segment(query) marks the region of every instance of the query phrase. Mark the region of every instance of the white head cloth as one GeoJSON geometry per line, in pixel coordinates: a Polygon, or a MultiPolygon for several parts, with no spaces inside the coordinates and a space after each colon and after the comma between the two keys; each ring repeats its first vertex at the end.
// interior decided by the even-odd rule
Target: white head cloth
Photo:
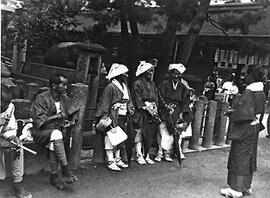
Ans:
{"type": "Polygon", "coordinates": [[[113,63],[107,76],[105,77],[110,80],[115,77],[125,73],[129,71],[127,67],[125,65],[116,63],[113,63]]]}
{"type": "Polygon", "coordinates": [[[138,67],[136,72],[136,76],[138,76],[145,72],[151,68],[154,67],[151,63],[148,63],[144,61],[140,61],[140,63],[138,67]]]}
{"type": "Polygon", "coordinates": [[[182,75],[184,73],[186,69],[184,65],[180,63],[172,63],[174,64],[170,64],[169,67],[169,71],[173,69],[174,69],[178,70],[182,75]]]}

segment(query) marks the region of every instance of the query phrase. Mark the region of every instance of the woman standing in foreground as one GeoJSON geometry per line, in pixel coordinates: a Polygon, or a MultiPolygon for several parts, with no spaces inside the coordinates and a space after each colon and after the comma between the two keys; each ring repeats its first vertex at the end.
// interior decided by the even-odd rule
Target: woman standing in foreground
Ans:
{"type": "Polygon", "coordinates": [[[257,169],[257,146],[259,133],[262,129],[262,125],[261,123],[264,112],[264,108],[266,97],[263,91],[263,84],[264,70],[261,66],[255,65],[249,65],[246,78],[245,79],[247,86],[239,100],[233,108],[233,112],[229,114],[232,127],[229,137],[232,141],[228,162],[228,168],[227,183],[230,187],[225,189],[221,189],[221,194],[227,196],[235,198],[242,197],[243,195],[252,193],[251,186],[253,174],[257,169]]]}

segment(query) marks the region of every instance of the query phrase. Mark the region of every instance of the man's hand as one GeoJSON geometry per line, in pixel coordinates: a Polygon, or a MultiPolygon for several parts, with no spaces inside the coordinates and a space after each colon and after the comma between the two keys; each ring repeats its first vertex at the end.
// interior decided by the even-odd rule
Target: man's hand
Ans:
{"type": "Polygon", "coordinates": [[[132,109],[131,108],[128,112],[130,116],[134,114],[136,112],[132,109]]]}
{"type": "Polygon", "coordinates": [[[18,137],[16,136],[10,136],[6,138],[8,139],[6,140],[12,141],[17,144],[20,145],[21,143],[18,137]]]}
{"type": "Polygon", "coordinates": [[[111,109],[113,110],[117,110],[121,105],[121,103],[117,102],[116,103],[112,105],[111,109]]]}
{"type": "Polygon", "coordinates": [[[224,111],[224,116],[229,116],[230,117],[235,110],[231,108],[229,108],[225,113],[224,111]]]}
{"type": "Polygon", "coordinates": [[[13,160],[19,159],[20,155],[20,152],[22,148],[20,148],[21,143],[18,137],[16,136],[11,136],[7,137],[8,141],[9,141],[11,142],[13,146],[12,145],[12,150],[14,150],[13,160]],[[15,145],[16,144],[18,145],[15,145]]]}

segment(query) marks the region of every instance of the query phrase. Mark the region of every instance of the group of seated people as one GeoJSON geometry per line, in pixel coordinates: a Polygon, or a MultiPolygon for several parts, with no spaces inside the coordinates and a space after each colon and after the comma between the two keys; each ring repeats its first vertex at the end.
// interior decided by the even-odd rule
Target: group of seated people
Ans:
{"type": "MultiPolygon", "coordinates": [[[[97,134],[102,136],[102,142],[96,142],[96,144],[100,144],[105,151],[106,155],[107,169],[114,171],[119,171],[130,166],[130,161],[131,155],[129,155],[127,164],[121,157],[121,152],[126,149],[128,154],[135,146],[136,154],[136,160],[140,165],[149,164],[155,164],[154,160],[158,162],[163,159],[169,162],[173,162],[172,155],[173,142],[177,141],[180,157],[184,158],[181,148],[181,142],[183,134],[187,129],[191,120],[190,97],[190,92],[194,92],[182,78],[182,74],[186,69],[182,63],[170,64],[168,70],[169,75],[167,80],[163,81],[158,88],[153,80],[153,75],[157,60],[151,61],[141,61],[136,72],[136,79],[133,84],[131,92],[127,85],[128,69],[124,64],[113,63],[107,76],[110,82],[104,90],[95,114],[96,122],[97,134]],[[127,135],[123,140],[113,141],[119,131],[127,135]],[[154,145],[157,149],[157,155],[153,161],[149,151],[154,145]],[[178,140],[173,136],[178,133],[178,140]]],[[[62,74],[57,74],[49,79],[49,85],[50,89],[37,95],[29,110],[33,123],[33,127],[31,131],[34,141],[38,144],[47,148],[49,152],[50,176],[50,183],[58,189],[62,190],[66,188],[68,184],[72,184],[78,180],[69,167],[66,155],[64,142],[65,136],[64,129],[75,123],[77,118],[76,113],[77,109],[73,106],[70,99],[67,95],[67,87],[68,79],[62,74]],[[61,167],[61,175],[59,172],[59,167],[61,167]]],[[[7,150],[12,152],[13,157],[12,165],[13,187],[17,197],[29,198],[32,197],[31,193],[25,190],[22,185],[23,167],[23,151],[20,146],[20,141],[16,135],[17,125],[14,113],[14,106],[11,101],[11,91],[8,86],[1,82],[1,117],[0,140],[0,172],[4,165],[4,159],[3,157],[7,150]]]]}
{"type": "MultiPolygon", "coordinates": [[[[38,144],[44,146],[48,149],[49,162],[50,166],[50,183],[58,189],[62,190],[66,188],[68,184],[72,184],[78,180],[76,176],[71,171],[67,161],[66,153],[63,138],[64,140],[64,128],[75,122],[74,112],[70,112],[70,98],[66,95],[67,87],[67,78],[63,75],[59,74],[50,78],[49,84],[50,89],[39,94],[34,101],[30,109],[29,109],[33,124],[31,131],[34,141],[38,144]],[[61,168],[61,174],[59,174],[59,164],[61,168]],[[70,120],[67,125],[66,120],[70,120]]],[[[32,197],[31,193],[25,190],[22,183],[24,171],[23,147],[21,142],[17,136],[18,125],[14,115],[15,107],[12,102],[12,92],[11,85],[1,81],[1,104],[0,147],[0,173],[1,179],[5,178],[5,155],[11,153],[12,157],[11,164],[11,169],[13,181],[13,187],[15,195],[20,198],[30,198],[32,197]]]]}

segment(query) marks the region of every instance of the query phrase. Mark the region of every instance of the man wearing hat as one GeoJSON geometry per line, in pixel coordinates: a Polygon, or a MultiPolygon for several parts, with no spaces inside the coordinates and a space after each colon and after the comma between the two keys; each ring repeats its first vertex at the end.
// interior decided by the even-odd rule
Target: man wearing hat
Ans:
{"type": "MultiPolygon", "coordinates": [[[[159,89],[161,95],[165,101],[165,103],[169,106],[170,112],[165,109],[161,109],[162,124],[160,124],[159,143],[159,148],[157,157],[154,159],[159,162],[163,156],[166,161],[171,162],[173,161],[169,154],[171,154],[170,150],[172,146],[173,140],[172,132],[167,129],[168,124],[175,126],[179,122],[185,122],[190,121],[189,116],[190,110],[189,106],[190,100],[189,90],[186,85],[182,83],[182,74],[186,69],[183,64],[179,63],[178,64],[174,63],[175,64],[170,64],[168,69],[169,75],[169,79],[164,81],[160,84],[159,89]],[[164,154],[163,152],[164,149],[164,154]]],[[[181,145],[180,150],[181,158],[185,158],[181,150],[181,145]]]]}
{"type": "Polygon", "coordinates": [[[22,185],[23,181],[24,167],[23,169],[24,163],[24,155],[23,150],[17,147],[10,143],[10,141],[13,141],[20,145],[20,141],[17,135],[17,123],[14,115],[15,107],[11,100],[12,94],[11,87],[15,84],[9,79],[2,76],[1,83],[1,99],[0,134],[0,179],[5,179],[5,162],[4,158],[6,154],[11,155],[12,160],[11,164],[11,168],[13,183],[13,189],[16,196],[20,198],[30,198],[32,197],[31,193],[25,190],[22,185]]]}
{"type": "MultiPolygon", "coordinates": [[[[127,116],[134,113],[134,108],[131,99],[130,92],[127,86],[128,69],[124,64],[113,63],[111,68],[106,78],[110,80],[110,83],[106,87],[103,92],[95,116],[98,121],[107,117],[112,120],[111,127],[120,126],[124,131],[126,130],[127,116]]],[[[106,132],[111,129],[108,128],[104,131],[104,141],[106,154],[108,162],[107,166],[110,170],[115,171],[121,171],[121,168],[128,168],[128,165],[123,162],[121,158],[120,151],[124,146],[124,142],[116,146],[113,146],[108,137],[106,132]]]]}
{"type": "Polygon", "coordinates": [[[135,80],[133,88],[134,94],[134,105],[136,110],[134,117],[135,129],[137,133],[135,139],[135,147],[137,155],[137,162],[140,164],[152,164],[156,163],[149,157],[149,148],[155,143],[159,122],[160,124],[160,119],[158,115],[158,107],[160,103],[160,107],[161,106],[165,105],[164,101],[160,97],[159,92],[155,84],[151,79],[154,71],[154,66],[151,64],[144,61],[141,61],[137,69],[136,74],[137,79],[135,80]],[[144,151],[146,155],[145,160],[142,153],[142,142],[144,145],[144,151]]]}

